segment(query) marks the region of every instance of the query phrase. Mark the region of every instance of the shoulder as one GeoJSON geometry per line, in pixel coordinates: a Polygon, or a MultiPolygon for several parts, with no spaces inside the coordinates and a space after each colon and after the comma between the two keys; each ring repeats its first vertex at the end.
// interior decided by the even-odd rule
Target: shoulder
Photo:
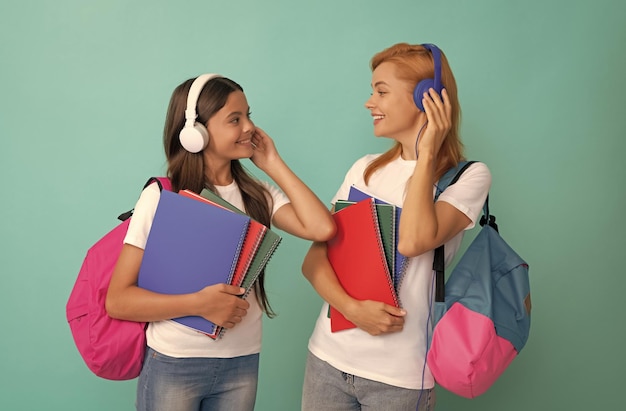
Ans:
{"type": "Polygon", "coordinates": [[[381,153],[377,153],[375,154],[368,154],[363,156],[358,159],[353,163],[352,168],[358,167],[365,168],[376,159],[381,155],[381,153]]]}
{"type": "Polygon", "coordinates": [[[361,157],[356,160],[351,166],[346,174],[348,175],[362,176],[366,168],[370,164],[377,158],[382,154],[379,153],[377,154],[368,154],[361,157]]]}
{"type": "Polygon", "coordinates": [[[157,183],[153,182],[143,189],[139,198],[139,202],[153,203],[154,202],[158,203],[160,196],[161,191],[157,183]]]}
{"type": "Polygon", "coordinates": [[[473,164],[469,165],[459,178],[456,183],[448,186],[444,192],[452,193],[464,190],[469,190],[481,192],[488,192],[491,186],[491,181],[492,179],[490,170],[486,164],[482,162],[474,162],[473,164]]]}
{"type": "Polygon", "coordinates": [[[147,218],[152,219],[158,205],[160,199],[161,191],[157,183],[153,182],[143,189],[138,199],[134,208],[133,214],[133,218],[137,219],[141,217],[147,216],[147,218]]]}
{"type": "Polygon", "coordinates": [[[159,201],[161,192],[157,183],[152,183],[143,190],[134,208],[132,217],[123,243],[130,244],[143,249],[145,245],[159,201]]]}
{"type": "Polygon", "coordinates": [[[466,229],[472,228],[481,212],[491,186],[491,173],[487,165],[481,162],[476,162],[468,167],[460,177],[456,183],[447,187],[439,197],[438,201],[443,201],[450,204],[468,216],[472,222],[466,229]]]}
{"type": "Polygon", "coordinates": [[[481,162],[475,162],[469,166],[460,178],[459,181],[464,180],[462,181],[468,182],[470,181],[474,183],[487,188],[487,191],[491,185],[492,179],[491,171],[485,163],[481,162]]]}
{"type": "Polygon", "coordinates": [[[290,203],[289,199],[279,188],[272,184],[266,181],[258,180],[259,183],[266,189],[268,194],[270,198],[268,200],[272,207],[272,215],[280,208],[284,205],[290,203]]]}
{"type": "Polygon", "coordinates": [[[487,180],[490,184],[491,180],[491,172],[489,168],[485,163],[477,161],[471,164],[465,171],[459,180],[464,179],[478,179],[487,180]]]}

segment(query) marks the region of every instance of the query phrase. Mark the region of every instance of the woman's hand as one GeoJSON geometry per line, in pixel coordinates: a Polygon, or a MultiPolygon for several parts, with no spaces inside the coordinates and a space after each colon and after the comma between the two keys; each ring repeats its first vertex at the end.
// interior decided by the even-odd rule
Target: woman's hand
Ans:
{"type": "Polygon", "coordinates": [[[276,160],[280,160],[280,157],[272,139],[262,129],[257,127],[252,135],[252,143],[254,148],[254,152],[251,158],[252,162],[261,170],[266,171],[268,167],[272,165],[276,160]]]}
{"type": "Polygon", "coordinates": [[[452,124],[451,117],[452,107],[450,103],[447,91],[443,88],[441,96],[431,87],[428,93],[424,93],[423,104],[427,116],[428,122],[425,131],[418,143],[418,153],[424,153],[429,152],[437,156],[442,144],[448,133],[452,124]]]}
{"type": "Polygon", "coordinates": [[[402,331],[404,322],[405,311],[401,309],[381,302],[366,300],[362,301],[354,300],[354,304],[347,308],[344,316],[358,327],[373,336],[402,331]]]}

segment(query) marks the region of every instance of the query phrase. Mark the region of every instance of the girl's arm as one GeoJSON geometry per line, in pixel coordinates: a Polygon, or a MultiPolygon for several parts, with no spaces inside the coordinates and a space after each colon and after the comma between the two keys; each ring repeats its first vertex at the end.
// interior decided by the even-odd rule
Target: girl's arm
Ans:
{"type": "Polygon", "coordinates": [[[256,128],[252,138],[255,149],[251,160],[277,184],[289,199],[290,203],[282,207],[274,214],[273,221],[276,227],[298,237],[314,241],[325,241],[331,238],[335,232],[334,222],[328,210],[315,194],[308,188],[286,164],[279,155],[271,138],[261,128],[256,128]]]}
{"type": "Polygon", "coordinates": [[[124,244],[116,265],[114,269],[106,298],[106,311],[113,318],[142,322],[150,322],[186,316],[200,316],[216,324],[227,328],[231,328],[241,321],[245,315],[249,306],[248,302],[238,297],[244,292],[240,287],[223,284],[219,284],[207,287],[195,293],[176,295],[169,295],[156,293],[137,287],[137,280],[144,250],[129,244],[124,244]]]}
{"type": "Polygon", "coordinates": [[[400,222],[400,234],[398,249],[401,254],[410,257],[419,255],[435,248],[451,239],[471,223],[470,218],[448,203],[443,201],[434,203],[433,192],[433,186],[436,177],[435,172],[438,162],[439,150],[451,126],[451,107],[445,88],[442,92],[443,102],[435,91],[431,89],[430,95],[423,99],[428,122],[425,132],[418,142],[418,156],[414,173],[409,181],[400,222]]]}
{"type": "Polygon", "coordinates": [[[359,328],[373,335],[377,335],[399,331],[403,329],[405,311],[399,308],[371,300],[362,301],[354,299],[347,294],[339,282],[328,260],[326,243],[314,242],[305,257],[302,267],[302,272],[320,296],[359,328]]]}

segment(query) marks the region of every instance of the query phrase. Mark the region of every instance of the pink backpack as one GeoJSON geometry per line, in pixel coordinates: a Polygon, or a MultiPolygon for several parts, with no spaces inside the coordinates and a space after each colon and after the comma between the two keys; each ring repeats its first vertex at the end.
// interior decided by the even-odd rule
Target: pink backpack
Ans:
{"type": "MultiPolygon", "coordinates": [[[[132,211],[118,217],[123,222],[105,235],[88,250],[66,305],[66,315],[74,340],[79,352],[89,369],[99,377],[112,380],[127,380],[139,376],[143,362],[146,344],[145,335],[145,323],[119,320],[110,318],[105,309],[106,296],[112,273],[122,248],[132,211]]],[[[171,190],[171,183],[167,178],[149,178],[144,188],[156,180],[161,189],[171,190]]]]}

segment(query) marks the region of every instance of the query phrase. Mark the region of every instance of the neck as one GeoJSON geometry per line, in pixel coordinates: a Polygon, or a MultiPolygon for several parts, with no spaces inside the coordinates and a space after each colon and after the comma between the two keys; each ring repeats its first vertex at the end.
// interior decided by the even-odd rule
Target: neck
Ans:
{"type": "Polygon", "coordinates": [[[219,186],[227,186],[233,182],[233,177],[230,166],[230,161],[218,167],[205,167],[205,175],[208,180],[214,185],[219,186]]]}

